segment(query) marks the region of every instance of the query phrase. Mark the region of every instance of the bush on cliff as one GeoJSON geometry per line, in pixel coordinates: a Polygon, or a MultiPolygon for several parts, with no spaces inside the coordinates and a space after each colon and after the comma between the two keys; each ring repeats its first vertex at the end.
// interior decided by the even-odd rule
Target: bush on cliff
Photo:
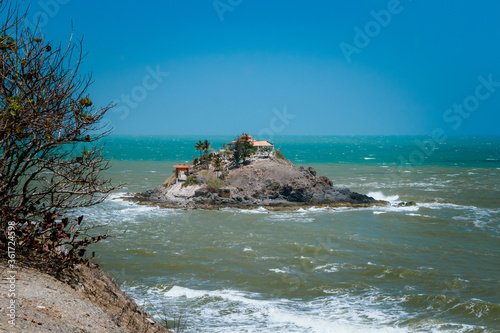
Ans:
{"type": "Polygon", "coordinates": [[[220,179],[216,178],[212,178],[208,181],[207,185],[210,191],[212,192],[216,192],[217,190],[225,185],[224,181],[220,179]]]}
{"type": "Polygon", "coordinates": [[[82,261],[86,246],[107,237],[107,235],[90,236],[86,234],[93,227],[82,222],[83,218],[70,219],[57,215],[70,209],[89,206],[102,202],[115,187],[101,174],[109,168],[109,162],[102,154],[103,147],[99,140],[110,132],[104,128],[103,118],[112,105],[96,108],[87,94],[93,78],[77,74],[84,55],[81,42],[64,47],[45,40],[39,28],[30,30],[24,22],[28,21],[18,2],[0,0],[0,11],[2,15],[0,26],[0,112],[0,251],[4,251],[10,260],[27,259],[53,271],[58,271],[82,261]]]}
{"type": "MultiPolygon", "coordinates": [[[[77,264],[89,264],[89,260],[85,256],[88,246],[109,237],[107,233],[90,235],[91,230],[98,226],[83,223],[83,216],[71,220],[54,212],[46,212],[42,218],[33,219],[10,213],[3,208],[0,212],[0,218],[6,222],[6,239],[1,241],[6,243],[0,250],[3,257],[7,257],[10,265],[16,266],[18,260],[61,278],[71,273],[65,270],[77,264]]],[[[37,210],[34,206],[29,208],[29,210],[37,210]]]]}
{"type": "Polygon", "coordinates": [[[185,187],[197,184],[197,182],[195,178],[195,176],[191,175],[189,176],[188,176],[186,180],[182,185],[182,187],[185,187]]]}
{"type": "Polygon", "coordinates": [[[278,149],[275,151],[275,155],[277,159],[281,159],[285,160],[285,158],[283,154],[281,153],[280,149],[278,149]]]}

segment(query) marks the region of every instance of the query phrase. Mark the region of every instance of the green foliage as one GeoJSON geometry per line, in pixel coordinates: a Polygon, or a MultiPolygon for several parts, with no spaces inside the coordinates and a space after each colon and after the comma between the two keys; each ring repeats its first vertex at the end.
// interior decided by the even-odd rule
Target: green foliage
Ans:
{"type": "Polygon", "coordinates": [[[268,146],[260,148],[260,151],[263,152],[268,152],[266,153],[272,152],[273,148],[268,146]]]}
{"type": "Polygon", "coordinates": [[[200,174],[201,180],[205,183],[207,184],[208,182],[212,177],[211,173],[208,171],[202,171],[200,174]]]}
{"type": "Polygon", "coordinates": [[[186,180],[182,185],[182,187],[185,187],[197,184],[197,182],[195,178],[195,176],[191,175],[189,176],[188,176],[186,180]]]}
{"type": "Polygon", "coordinates": [[[217,191],[217,190],[225,185],[224,181],[220,179],[216,178],[210,178],[207,183],[209,190],[211,190],[213,192],[217,191]]]}
{"type": "Polygon", "coordinates": [[[276,158],[281,159],[283,159],[284,161],[285,158],[283,154],[281,153],[280,149],[276,149],[278,150],[275,150],[275,154],[276,158]]]}
{"type": "Polygon", "coordinates": [[[195,149],[200,151],[200,160],[201,162],[206,164],[208,170],[208,164],[211,158],[209,151],[211,147],[211,143],[207,140],[202,141],[200,139],[195,145],[195,149]],[[202,154],[203,151],[203,156],[202,154]]]}
{"type": "Polygon", "coordinates": [[[87,97],[85,98],[80,99],[79,103],[84,107],[88,107],[92,106],[93,102],[92,104],[92,101],[87,97]]]}
{"type": "Polygon", "coordinates": [[[201,160],[201,156],[203,149],[203,143],[200,139],[195,145],[194,147],[195,149],[200,151],[200,158],[201,160]]]}
{"type": "Polygon", "coordinates": [[[1,51],[14,50],[16,47],[16,43],[14,39],[11,37],[6,35],[4,36],[0,36],[0,49],[1,51]]]}
{"type": "Polygon", "coordinates": [[[211,144],[208,140],[204,140],[203,143],[203,151],[206,156],[209,152],[210,147],[211,149],[211,144]]]}
{"type": "Polygon", "coordinates": [[[241,161],[245,161],[247,158],[256,153],[257,148],[249,140],[249,136],[246,134],[244,134],[230,144],[231,149],[232,147],[233,153],[232,159],[237,165],[241,161]]]}
{"type": "Polygon", "coordinates": [[[223,166],[223,162],[222,157],[218,154],[216,154],[213,158],[213,164],[215,169],[219,171],[220,171],[221,167],[223,166]]]}

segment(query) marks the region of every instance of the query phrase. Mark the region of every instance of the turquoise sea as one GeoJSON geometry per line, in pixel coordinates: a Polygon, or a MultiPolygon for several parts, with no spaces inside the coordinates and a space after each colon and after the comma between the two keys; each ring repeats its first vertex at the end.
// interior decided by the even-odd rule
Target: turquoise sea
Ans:
{"type": "Polygon", "coordinates": [[[124,289],[157,318],[181,318],[189,332],[500,332],[500,137],[451,137],[440,143],[421,137],[276,137],[271,140],[294,164],[314,167],[318,174],[330,177],[336,186],[344,187],[395,203],[414,200],[418,206],[399,208],[393,206],[356,209],[311,209],[286,212],[271,212],[264,209],[250,210],[226,209],[218,211],[163,209],[139,205],[118,199],[125,194],[139,192],[157,186],[172,174],[172,165],[199,156],[193,145],[200,139],[209,139],[215,148],[234,137],[113,137],[106,138],[105,152],[114,160],[108,174],[115,183],[129,183],[100,205],[80,210],[86,221],[106,224],[111,234],[118,235],[94,246],[102,267],[118,280],[124,289]]]}

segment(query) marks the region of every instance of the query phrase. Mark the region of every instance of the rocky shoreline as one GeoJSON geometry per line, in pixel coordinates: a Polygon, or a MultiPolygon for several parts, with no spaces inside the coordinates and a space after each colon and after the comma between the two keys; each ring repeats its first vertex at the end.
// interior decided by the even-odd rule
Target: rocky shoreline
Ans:
{"type": "Polygon", "coordinates": [[[193,171],[195,182],[187,187],[184,182],[178,180],[173,176],[169,178],[159,187],[123,199],[132,201],[140,204],[151,205],[167,208],[200,209],[216,209],[227,208],[253,209],[261,207],[271,210],[294,210],[302,208],[319,207],[359,207],[384,206],[389,203],[346,189],[334,187],[332,180],[324,176],[317,177],[314,168],[296,167],[289,161],[281,159],[257,159],[246,165],[229,170],[224,176],[224,186],[216,188],[210,186],[208,179],[212,179],[217,176],[214,171],[200,169],[193,171]]]}

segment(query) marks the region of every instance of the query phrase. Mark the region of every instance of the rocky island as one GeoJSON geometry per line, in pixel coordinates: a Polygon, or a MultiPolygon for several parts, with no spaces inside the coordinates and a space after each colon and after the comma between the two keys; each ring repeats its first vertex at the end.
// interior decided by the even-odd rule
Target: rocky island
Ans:
{"type": "Polygon", "coordinates": [[[210,152],[211,146],[208,141],[199,141],[195,148],[200,150],[200,158],[195,158],[192,165],[176,165],[174,174],[158,187],[135,195],[129,199],[135,202],[169,208],[206,209],[217,209],[226,207],[245,208],[254,208],[263,207],[270,210],[282,210],[314,207],[354,207],[385,206],[388,202],[376,200],[366,195],[354,192],[348,189],[335,187],[332,180],[325,176],[318,176],[312,167],[296,167],[288,160],[269,142],[253,140],[250,135],[244,134],[220,150],[210,152]]]}

